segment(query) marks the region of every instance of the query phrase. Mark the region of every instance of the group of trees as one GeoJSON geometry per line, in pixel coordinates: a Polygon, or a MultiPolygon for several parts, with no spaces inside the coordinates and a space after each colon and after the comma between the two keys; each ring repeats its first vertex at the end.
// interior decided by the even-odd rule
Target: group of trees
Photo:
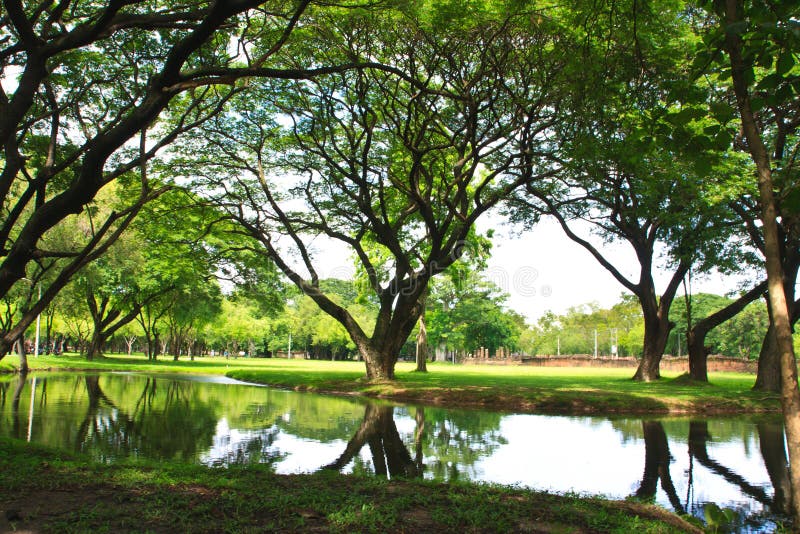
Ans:
{"type": "MultiPolygon", "coordinates": [[[[0,356],[21,338],[33,322],[70,291],[85,298],[92,324],[89,355],[135,317],[153,352],[168,325],[170,340],[192,340],[201,323],[214,316],[220,295],[197,292],[189,280],[227,276],[246,291],[266,292],[278,271],[343,329],[365,363],[369,379],[394,379],[394,364],[435,294],[432,281],[458,264],[482,214],[500,207],[525,225],[553,216],[570,239],[589,251],[638,302],[643,320],[642,355],[635,379],[658,380],[659,364],[675,324],[670,312],[683,280],[694,272],[754,269],[753,284],[734,302],[706,317],[688,314],[690,373],[705,381],[706,334],[767,292],[770,326],[759,362],[759,388],[781,389],[795,489],[800,492],[800,402],[791,328],[800,315],[794,292],[800,259],[798,244],[797,129],[800,125],[799,7],[796,1],[706,0],[652,4],[619,1],[548,4],[459,0],[387,3],[239,0],[171,4],[153,0],[72,0],[29,4],[7,0],[0,16],[0,117],[2,220],[0,227],[0,296],[7,305],[0,324],[0,356]],[[317,239],[348,246],[356,262],[365,312],[344,300],[321,278],[317,239]],[[629,243],[639,265],[633,277],[608,259],[599,240],[629,243]],[[666,287],[657,289],[653,274],[657,267],[672,273],[666,287]],[[197,235],[179,232],[173,221],[183,218],[197,235]],[[593,225],[595,236],[581,235],[577,220],[593,225]]],[[[474,337],[441,292],[449,317],[430,317],[442,333],[474,337]]]]}
{"type": "MultiPolygon", "coordinates": [[[[541,217],[554,217],[571,239],[587,249],[638,301],[645,322],[638,379],[654,380],[673,326],[669,310],[688,273],[758,266],[774,236],[792,305],[796,259],[793,166],[795,76],[791,5],[701,3],[637,7],[613,2],[551,9],[544,6],[481,2],[321,6],[306,0],[290,6],[251,1],[170,8],[144,2],[67,2],[37,9],[12,2],[2,19],[4,224],[0,292],[17,303],[4,320],[1,353],[6,351],[74,278],[81,278],[94,325],[93,355],[118,325],[139,314],[146,337],[158,336],[148,300],[161,295],[124,278],[143,263],[124,251],[125,233],[146,207],[177,186],[188,191],[172,208],[206,204],[215,214],[200,222],[217,243],[187,253],[198,264],[234,261],[224,247],[283,274],[341,326],[364,359],[370,378],[392,378],[394,363],[422,315],[433,276],[447,271],[461,256],[478,217],[501,204],[517,220],[532,225],[541,217]],[[376,312],[366,324],[320,285],[315,242],[323,237],[349,246],[376,312]],[[748,105],[762,143],[773,154],[780,227],[770,239],[759,210],[765,207],[754,180],[756,143],[740,119],[748,105]],[[628,277],[607,259],[595,239],[580,235],[574,222],[588,221],[602,240],[628,242],[640,264],[636,277],[628,277]],[[652,274],[660,266],[673,274],[659,293],[652,274]],[[143,301],[123,311],[116,305],[135,293],[143,301]],[[722,56],[741,62],[733,69],[722,56]]],[[[745,304],[711,318],[695,318],[689,350],[702,366],[706,333],[745,304]]],[[[169,233],[156,224],[140,232],[150,240],[169,233]]],[[[755,279],[749,302],[763,293],[755,279]]],[[[210,279],[217,271],[197,273],[210,279]]]]}
{"type": "MultiPolygon", "coordinates": [[[[547,355],[594,354],[596,341],[598,355],[614,355],[622,357],[638,357],[643,349],[644,322],[636,297],[623,294],[619,302],[607,309],[601,308],[596,302],[573,307],[560,315],[549,312],[540,318],[527,335],[521,349],[524,353],[535,355],[547,355]]],[[[732,318],[711,331],[705,338],[705,349],[708,353],[749,360],[758,360],[769,323],[767,307],[763,300],[751,303],[732,318]]],[[[675,324],[665,346],[665,353],[674,356],[686,356],[688,349],[687,333],[691,331],[690,315],[687,311],[686,296],[678,296],[670,312],[670,321],[675,324]]],[[[736,299],[713,294],[699,293],[689,299],[691,313],[701,317],[709,316],[733,303],[736,299]]],[[[800,341],[800,337],[796,336],[795,345],[800,341]]]]}

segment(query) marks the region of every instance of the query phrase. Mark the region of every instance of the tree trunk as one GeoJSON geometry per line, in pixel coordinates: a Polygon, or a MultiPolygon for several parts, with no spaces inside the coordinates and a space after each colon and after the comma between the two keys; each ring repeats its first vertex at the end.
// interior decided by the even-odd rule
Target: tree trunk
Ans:
{"type": "Polygon", "coordinates": [[[419,319],[419,328],[417,337],[416,352],[416,372],[427,372],[427,362],[429,354],[429,350],[427,338],[427,330],[425,321],[424,304],[422,305],[423,310],[419,319]]]}
{"type": "Polygon", "coordinates": [[[398,357],[396,352],[393,353],[385,350],[375,350],[370,347],[365,349],[360,349],[366,365],[367,379],[371,381],[389,381],[395,379],[394,367],[398,357]]]}
{"type": "Polygon", "coordinates": [[[633,379],[638,381],[649,382],[660,379],[660,365],[670,332],[674,325],[665,318],[659,317],[645,321],[644,344],[642,358],[633,379]]]}
{"type": "Polygon", "coordinates": [[[766,289],[766,282],[762,282],[730,304],[694,324],[687,333],[687,342],[689,354],[689,374],[694,380],[708,382],[707,369],[707,357],[711,349],[705,346],[705,339],[708,333],[721,324],[730,319],[740,312],[749,304],[763,294],[766,289]]]}
{"type": "Polygon", "coordinates": [[[27,374],[29,370],[26,351],[25,349],[24,338],[20,337],[17,340],[15,344],[17,353],[18,353],[20,365],[19,370],[21,374],[27,374]]]}
{"type": "Polygon", "coordinates": [[[757,374],[754,390],[777,393],[781,391],[781,377],[780,354],[777,348],[777,342],[774,329],[771,322],[770,322],[761,347],[757,365],[757,374]]]}
{"type": "Polygon", "coordinates": [[[379,317],[372,338],[350,334],[365,362],[368,381],[374,381],[395,380],[394,368],[402,348],[419,318],[421,310],[415,298],[413,305],[399,304],[390,321],[387,313],[383,320],[379,317]]]}
{"type": "Polygon", "coordinates": [[[699,328],[696,324],[687,334],[687,339],[689,363],[689,375],[694,380],[708,383],[707,362],[707,358],[710,352],[710,347],[705,346],[705,341],[708,330],[704,328],[699,328]]]}
{"type": "Polygon", "coordinates": [[[102,351],[106,341],[102,331],[102,327],[98,328],[95,328],[90,341],[87,348],[86,354],[86,358],[88,361],[92,361],[96,355],[98,356],[102,355],[102,351]]]}
{"type": "MultiPolygon", "coordinates": [[[[769,301],[776,341],[781,363],[781,399],[790,463],[790,473],[792,492],[792,516],[796,525],[800,525],[800,391],[797,378],[797,364],[794,353],[790,315],[784,285],[782,258],[777,219],[779,215],[775,199],[769,153],[763,141],[751,103],[748,82],[744,74],[749,69],[743,58],[741,37],[737,32],[725,31],[725,44],[729,55],[733,85],[743,131],[749,151],[757,170],[767,276],[769,301]]],[[[729,26],[744,20],[744,14],[739,13],[739,0],[725,0],[725,23],[729,26]]]]}

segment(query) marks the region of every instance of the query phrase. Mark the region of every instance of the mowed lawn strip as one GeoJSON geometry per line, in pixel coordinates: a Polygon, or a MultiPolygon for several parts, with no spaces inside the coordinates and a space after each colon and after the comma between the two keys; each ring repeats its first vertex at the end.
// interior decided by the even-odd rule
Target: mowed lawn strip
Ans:
{"type": "MultiPolygon", "coordinates": [[[[28,357],[32,371],[82,370],[224,375],[243,381],[302,391],[377,397],[412,403],[480,407],[497,410],[563,414],[703,414],[775,413],[780,411],[779,396],[752,390],[754,375],[734,373],[710,373],[710,384],[696,383],[674,373],[665,372],[660,382],[642,383],[631,380],[633,369],[539,367],[520,365],[458,365],[434,363],[428,365],[429,373],[417,373],[410,362],[397,363],[397,381],[378,383],[365,381],[364,363],[350,361],[338,362],[311,360],[203,357],[191,362],[186,356],[177,362],[166,356],[154,362],[140,356],[110,356],[88,361],[77,355],[28,357]]],[[[0,362],[0,370],[12,370],[19,363],[15,356],[9,356],[0,362]]]]}
{"type": "Polygon", "coordinates": [[[334,471],[307,475],[275,475],[262,465],[215,468],[169,463],[150,464],[144,463],[101,464],[82,457],[14,440],[0,439],[0,531],[53,532],[470,532],[636,532],[651,533],[702,532],[697,526],[656,506],[630,502],[616,502],[588,496],[562,495],[482,484],[438,484],[420,480],[388,480],[376,477],[343,476],[334,471]]]}
{"type": "Polygon", "coordinates": [[[271,368],[233,369],[226,374],[231,378],[297,390],[360,395],[392,399],[405,402],[490,408],[499,410],[562,414],[705,414],[780,413],[779,395],[752,391],[755,376],[736,373],[711,373],[709,384],[696,383],[674,373],[666,373],[659,382],[643,383],[631,381],[633,369],[533,367],[519,366],[428,364],[429,373],[415,373],[413,364],[401,363],[397,365],[397,381],[371,384],[364,379],[364,369],[356,362],[326,362],[284,361],[271,368]]]}

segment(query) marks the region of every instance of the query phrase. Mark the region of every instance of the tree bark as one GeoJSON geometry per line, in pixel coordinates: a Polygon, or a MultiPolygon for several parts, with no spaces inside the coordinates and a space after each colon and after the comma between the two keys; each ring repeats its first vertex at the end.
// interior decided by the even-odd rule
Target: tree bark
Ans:
{"type": "Polygon", "coordinates": [[[395,379],[394,367],[398,357],[398,352],[387,348],[374,348],[371,343],[366,347],[358,347],[364,359],[366,367],[367,379],[371,381],[390,381],[395,379]]]}
{"type": "Polygon", "coordinates": [[[423,300],[421,304],[422,311],[419,320],[419,328],[417,337],[416,352],[416,372],[427,372],[427,362],[429,355],[429,350],[427,338],[427,330],[425,320],[425,304],[423,300]]]}
{"type": "MultiPolygon", "coordinates": [[[[781,398],[790,464],[790,473],[792,492],[792,516],[796,524],[800,524],[800,390],[797,379],[797,365],[794,353],[790,316],[786,297],[777,220],[779,214],[774,196],[774,191],[769,154],[763,141],[751,104],[748,83],[745,77],[747,66],[742,56],[742,44],[740,35],[732,31],[725,31],[725,44],[729,55],[732,79],[743,130],[751,156],[756,166],[763,229],[769,300],[776,341],[781,363],[781,398]]],[[[743,19],[737,0],[725,0],[725,25],[730,26],[738,23],[743,19]]]]}
{"type": "Polygon", "coordinates": [[[781,377],[780,354],[777,348],[777,342],[773,325],[770,322],[761,347],[757,365],[757,375],[755,384],[752,389],[756,390],[775,393],[779,393],[781,389],[781,377]]]}
{"type": "Polygon", "coordinates": [[[762,282],[730,304],[694,324],[687,333],[687,341],[689,357],[689,374],[692,379],[708,383],[707,364],[707,357],[711,350],[705,344],[705,340],[708,333],[721,324],[730,319],[740,312],[749,304],[763,294],[766,289],[766,282],[762,282]]]}
{"type": "Polygon", "coordinates": [[[645,325],[643,351],[642,358],[633,379],[638,381],[649,382],[660,379],[660,362],[663,356],[670,332],[675,325],[668,320],[669,304],[662,304],[649,313],[645,313],[645,325]]]}
{"type": "Polygon", "coordinates": [[[16,340],[16,350],[18,354],[19,358],[19,369],[20,373],[24,374],[28,373],[29,369],[25,347],[24,339],[25,338],[21,337],[16,340]]]}

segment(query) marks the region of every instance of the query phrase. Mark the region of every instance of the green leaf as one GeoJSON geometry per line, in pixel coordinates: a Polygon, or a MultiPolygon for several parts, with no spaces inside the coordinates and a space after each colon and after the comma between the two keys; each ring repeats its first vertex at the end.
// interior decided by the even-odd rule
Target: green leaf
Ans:
{"type": "Polygon", "coordinates": [[[776,66],[777,74],[783,75],[790,71],[794,65],[795,61],[791,53],[786,51],[782,51],[778,58],[777,64],[776,66]]]}
{"type": "Polygon", "coordinates": [[[710,104],[710,108],[713,115],[716,120],[723,124],[727,123],[735,117],[736,113],[735,109],[731,105],[726,102],[714,102],[710,104]]]}
{"type": "Polygon", "coordinates": [[[765,99],[760,97],[754,97],[752,98],[751,99],[751,105],[752,111],[756,112],[759,111],[764,108],[764,107],[766,103],[765,99]]]}
{"type": "Polygon", "coordinates": [[[748,21],[739,21],[731,24],[728,24],[725,28],[725,32],[729,34],[741,35],[747,30],[748,26],[748,21]]]}
{"type": "Polygon", "coordinates": [[[704,177],[708,176],[711,172],[712,168],[712,164],[710,160],[704,157],[700,156],[694,160],[694,165],[695,171],[699,177],[704,177]]]}
{"type": "Polygon", "coordinates": [[[800,213],[800,189],[793,189],[782,199],[781,204],[781,211],[784,213],[788,213],[795,214],[800,213]]]}
{"type": "Polygon", "coordinates": [[[733,140],[733,136],[726,130],[721,130],[714,138],[714,147],[718,150],[724,150],[729,149],[731,145],[733,140]]]}
{"type": "Polygon", "coordinates": [[[757,87],[760,90],[769,90],[774,89],[781,83],[782,79],[781,75],[776,73],[772,73],[764,78],[758,82],[757,87]]]}

